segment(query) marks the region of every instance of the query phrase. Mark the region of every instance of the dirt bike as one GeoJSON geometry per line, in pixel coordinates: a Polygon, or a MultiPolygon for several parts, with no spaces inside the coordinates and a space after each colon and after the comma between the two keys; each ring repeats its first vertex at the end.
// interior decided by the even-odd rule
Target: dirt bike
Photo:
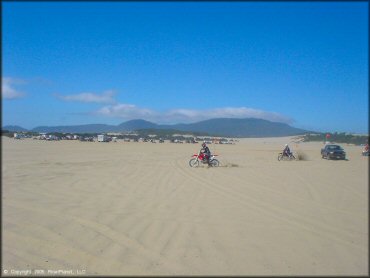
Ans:
{"type": "Polygon", "coordinates": [[[200,152],[198,154],[194,154],[192,159],[190,159],[189,163],[190,167],[198,167],[200,163],[204,164],[208,164],[209,166],[214,167],[218,167],[219,165],[219,161],[214,157],[218,155],[211,155],[209,159],[209,165],[207,162],[207,160],[204,153],[200,152]]]}
{"type": "Polygon", "coordinates": [[[291,153],[288,155],[284,153],[279,153],[278,158],[279,161],[284,160],[296,160],[296,157],[292,154],[294,153],[291,153]]]}

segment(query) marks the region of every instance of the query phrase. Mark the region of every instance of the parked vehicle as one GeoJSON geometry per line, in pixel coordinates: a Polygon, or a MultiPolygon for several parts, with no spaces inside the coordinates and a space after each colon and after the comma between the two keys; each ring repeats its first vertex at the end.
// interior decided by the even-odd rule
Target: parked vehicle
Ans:
{"type": "Polygon", "coordinates": [[[97,136],[97,141],[100,142],[109,142],[109,137],[104,134],[101,134],[97,136]]]}
{"type": "Polygon", "coordinates": [[[322,158],[331,159],[346,159],[346,154],[344,150],[341,146],[332,144],[327,144],[323,149],[322,147],[321,152],[322,158]]]}
{"type": "Polygon", "coordinates": [[[281,153],[279,153],[278,158],[279,161],[284,160],[296,160],[296,157],[292,154],[294,153],[290,153],[289,155],[281,153]]]}
{"type": "Polygon", "coordinates": [[[19,133],[18,133],[14,133],[14,139],[20,139],[25,137],[21,134],[19,133]]]}
{"type": "MultiPolygon", "coordinates": [[[[190,167],[198,167],[200,163],[205,164],[207,164],[207,159],[206,161],[204,153],[199,152],[198,154],[194,154],[192,159],[190,159],[189,163],[190,167]]],[[[219,165],[219,161],[214,157],[218,155],[211,155],[209,159],[209,166],[214,167],[218,167],[219,165]]]]}
{"type": "Polygon", "coordinates": [[[369,147],[368,142],[364,147],[363,152],[362,150],[362,155],[365,156],[369,156],[369,147]]]}
{"type": "Polygon", "coordinates": [[[93,137],[81,137],[80,136],[79,141],[84,142],[93,142],[94,141],[93,137]]]}

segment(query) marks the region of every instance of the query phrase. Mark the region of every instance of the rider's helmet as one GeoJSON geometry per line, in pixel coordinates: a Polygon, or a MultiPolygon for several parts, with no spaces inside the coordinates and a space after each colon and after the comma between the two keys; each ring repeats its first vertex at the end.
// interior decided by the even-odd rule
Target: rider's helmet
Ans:
{"type": "Polygon", "coordinates": [[[287,145],[289,144],[285,144],[285,147],[289,146],[287,145]]]}
{"type": "Polygon", "coordinates": [[[205,146],[206,148],[206,143],[204,141],[202,144],[203,149],[205,146]]]}

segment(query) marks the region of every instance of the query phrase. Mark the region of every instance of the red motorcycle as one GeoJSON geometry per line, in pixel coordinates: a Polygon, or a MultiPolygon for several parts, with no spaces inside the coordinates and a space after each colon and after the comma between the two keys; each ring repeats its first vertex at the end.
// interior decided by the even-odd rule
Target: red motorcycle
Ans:
{"type": "MultiPolygon", "coordinates": [[[[189,163],[190,167],[198,167],[200,163],[205,164],[207,164],[207,160],[204,153],[200,152],[198,154],[194,154],[192,159],[190,159],[189,163]]],[[[209,163],[208,165],[212,167],[218,167],[219,165],[219,161],[214,157],[218,155],[211,155],[209,159],[209,163]]]]}

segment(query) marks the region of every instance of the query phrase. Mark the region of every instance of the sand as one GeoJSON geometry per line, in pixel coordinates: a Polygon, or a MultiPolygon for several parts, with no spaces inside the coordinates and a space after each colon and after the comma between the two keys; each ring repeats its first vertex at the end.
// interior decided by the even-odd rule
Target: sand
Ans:
{"type": "Polygon", "coordinates": [[[330,161],[320,158],[321,143],[293,143],[291,138],[242,139],[234,145],[210,145],[211,152],[219,154],[220,168],[191,168],[188,164],[191,155],[199,149],[200,144],[113,142],[108,143],[67,141],[52,142],[29,139],[18,140],[2,137],[2,274],[18,271],[41,271],[58,274],[122,275],[368,275],[368,157],[361,156],[361,147],[342,144],[347,153],[348,161],[330,161]],[[277,155],[288,141],[294,152],[304,154],[305,161],[277,161],[277,155]]]}

